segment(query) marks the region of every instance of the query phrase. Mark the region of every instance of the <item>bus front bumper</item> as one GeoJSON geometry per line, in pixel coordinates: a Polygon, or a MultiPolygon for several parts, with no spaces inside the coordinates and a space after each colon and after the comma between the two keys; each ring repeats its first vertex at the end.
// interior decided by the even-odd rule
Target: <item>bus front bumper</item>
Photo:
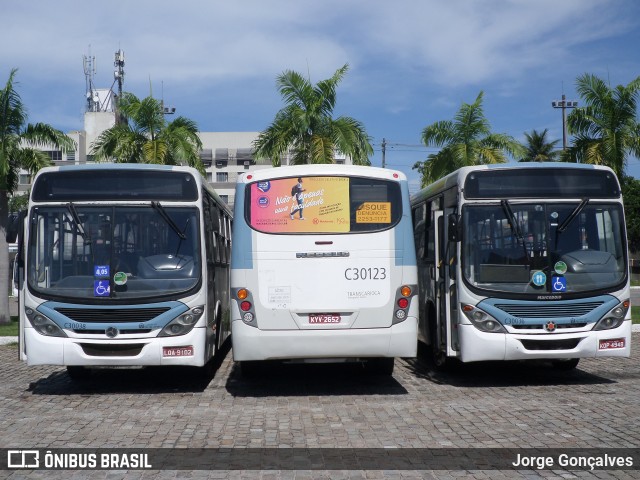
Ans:
{"type": "Polygon", "coordinates": [[[41,335],[32,328],[25,328],[26,361],[28,365],[103,366],[204,366],[205,328],[195,328],[187,334],[175,337],[143,338],[137,339],[99,340],[79,338],[73,338],[53,337],[41,335]],[[164,347],[174,347],[165,353],[164,347]],[[175,355],[167,356],[170,352],[175,355]]]}
{"type": "Polygon", "coordinates": [[[380,357],[415,357],[417,353],[417,318],[408,316],[404,321],[389,328],[316,330],[260,330],[239,320],[232,322],[232,338],[233,355],[234,361],[246,361],[278,359],[330,359],[380,357]]]}
{"type": "Polygon", "coordinates": [[[611,330],[580,332],[565,334],[555,334],[529,335],[490,333],[482,332],[472,325],[458,325],[458,331],[461,350],[460,361],[465,362],[505,360],[552,359],[610,357],[629,357],[631,340],[631,320],[627,320],[619,327],[611,330]],[[610,342],[624,338],[624,346],[620,348],[620,342],[610,342]]]}

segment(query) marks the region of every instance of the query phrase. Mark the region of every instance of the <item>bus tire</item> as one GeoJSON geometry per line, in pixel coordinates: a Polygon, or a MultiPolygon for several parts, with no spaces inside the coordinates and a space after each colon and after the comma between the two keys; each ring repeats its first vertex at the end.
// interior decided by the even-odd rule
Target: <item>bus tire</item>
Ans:
{"type": "Polygon", "coordinates": [[[395,362],[395,358],[391,357],[377,357],[375,358],[371,358],[366,361],[365,366],[366,371],[371,374],[389,376],[393,374],[395,362]]]}
{"type": "Polygon", "coordinates": [[[573,358],[571,359],[560,359],[552,360],[551,365],[556,369],[562,371],[568,371],[572,370],[576,368],[579,362],[580,358],[573,358]]]}
{"type": "Polygon", "coordinates": [[[66,366],[67,373],[72,380],[77,381],[87,380],[91,375],[91,370],[83,366],[66,366]]]}

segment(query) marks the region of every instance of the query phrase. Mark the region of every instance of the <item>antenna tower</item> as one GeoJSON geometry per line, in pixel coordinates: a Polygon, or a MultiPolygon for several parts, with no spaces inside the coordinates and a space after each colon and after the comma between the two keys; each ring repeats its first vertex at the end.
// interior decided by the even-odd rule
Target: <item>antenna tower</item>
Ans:
{"type": "Polygon", "coordinates": [[[91,55],[89,48],[89,55],[83,55],[83,64],[86,83],[86,89],[87,111],[90,112],[96,112],[100,110],[100,102],[98,94],[94,86],[93,78],[96,73],[95,64],[95,57],[91,55]]]}

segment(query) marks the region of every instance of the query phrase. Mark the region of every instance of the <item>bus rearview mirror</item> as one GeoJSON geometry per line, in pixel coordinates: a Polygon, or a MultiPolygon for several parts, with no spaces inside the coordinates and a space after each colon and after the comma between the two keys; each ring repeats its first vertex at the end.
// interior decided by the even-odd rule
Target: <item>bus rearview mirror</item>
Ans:
{"type": "Polygon", "coordinates": [[[457,242],[461,240],[460,231],[459,218],[457,214],[453,213],[448,216],[448,240],[451,242],[457,242]]]}

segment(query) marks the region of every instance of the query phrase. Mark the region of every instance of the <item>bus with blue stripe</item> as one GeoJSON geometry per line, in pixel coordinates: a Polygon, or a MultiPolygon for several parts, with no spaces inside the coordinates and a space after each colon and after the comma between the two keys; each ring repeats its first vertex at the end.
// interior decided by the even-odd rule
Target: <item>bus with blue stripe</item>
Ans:
{"type": "Polygon", "coordinates": [[[34,177],[29,205],[20,230],[19,273],[20,357],[30,365],[64,365],[73,378],[91,375],[89,367],[160,366],[208,366],[230,333],[229,278],[232,212],[196,170],[189,167],[107,163],[44,168],[34,177]]]}
{"type": "Polygon", "coordinates": [[[431,349],[436,365],[443,366],[449,358],[467,362],[498,360],[545,360],[562,369],[574,368],[582,357],[629,357],[631,340],[630,285],[626,230],[621,188],[614,172],[607,167],[579,164],[544,162],[488,165],[464,167],[431,184],[412,197],[412,206],[420,290],[419,337],[431,349]]]}
{"type": "Polygon", "coordinates": [[[402,172],[371,167],[343,165],[303,165],[251,171],[238,178],[235,197],[233,236],[234,242],[231,265],[232,345],[234,361],[240,362],[242,374],[253,375],[266,359],[292,362],[359,362],[367,370],[392,375],[395,357],[414,357],[417,350],[417,275],[407,180],[402,172]]]}

